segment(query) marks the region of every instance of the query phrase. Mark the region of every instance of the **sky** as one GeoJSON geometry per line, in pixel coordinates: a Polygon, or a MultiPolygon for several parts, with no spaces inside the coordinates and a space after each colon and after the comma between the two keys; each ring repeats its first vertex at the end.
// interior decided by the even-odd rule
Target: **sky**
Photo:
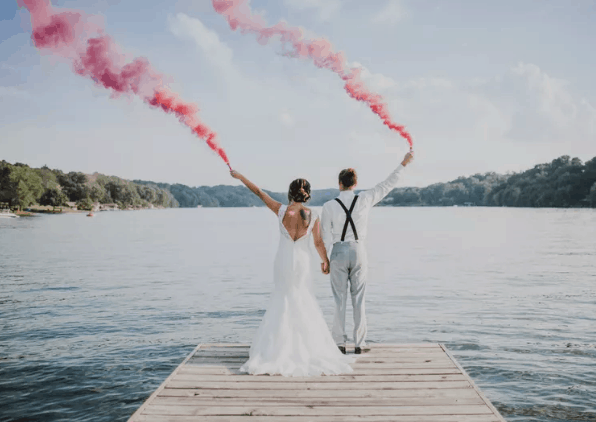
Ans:
{"type": "MultiPolygon", "coordinates": [[[[415,160],[404,172],[401,186],[424,186],[478,173],[521,171],[566,154],[586,161],[596,155],[596,53],[596,0],[513,0],[491,1],[461,0],[251,0],[251,5],[270,25],[282,20],[305,29],[307,36],[325,37],[346,54],[349,65],[361,67],[366,84],[385,98],[394,120],[408,128],[414,138],[415,160]]],[[[353,166],[359,173],[359,188],[368,188],[383,180],[400,163],[408,149],[406,142],[388,128],[364,105],[348,97],[338,76],[307,61],[284,56],[280,42],[260,45],[254,36],[231,31],[223,17],[214,12],[210,0],[55,0],[53,6],[82,10],[99,18],[128,60],[142,56],[167,77],[170,88],[199,106],[201,119],[216,131],[233,167],[265,189],[283,192],[294,178],[307,177],[314,189],[336,187],[339,170],[353,166]]],[[[237,185],[222,160],[172,116],[151,108],[135,97],[118,97],[73,72],[68,61],[37,51],[32,43],[29,13],[12,0],[0,1],[0,159],[69,171],[98,172],[123,178],[192,185],[237,185]]]]}

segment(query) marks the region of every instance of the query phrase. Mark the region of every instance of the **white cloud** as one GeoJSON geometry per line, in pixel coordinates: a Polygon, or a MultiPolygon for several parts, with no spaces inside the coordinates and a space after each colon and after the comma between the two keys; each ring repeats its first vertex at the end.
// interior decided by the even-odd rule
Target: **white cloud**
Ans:
{"type": "Polygon", "coordinates": [[[301,11],[305,10],[312,9],[316,10],[318,14],[318,18],[324,21],[329,19],[340,9],[342,5],[340,0],[284,0],[284,3],[289,7],[293,9],[301,11]]]}
{"type": "Polygon", "coordinates": [[[531,138],[531,132],[540,138],[534,140],[545,140],[566,139],[570,136],[583,137],[590,137],[593,141],[596,136],[596,110],[587,100],[576,98],[570,91],[568,81],[551,77],[534,64],[521,63],[512,69],[512,74],[525,81],[525,89],[523,93],[529,97],[529,106],[517,111],[511,132],[511,136],[524,135],[531,138]],[[527,122],[536,123],[528,128],[527,122]],[[516,131],[520,131],[519,135],[516,131]]]}
{"type": "Polygon", "coordinates": [[[521,63],[512,67],[509,72],[475,84],[473,90],[489,99],[511,119],[504,136],[519,143],[549,143],[554,144],[571,143],[583,149],[596,138],[596,110],[590,102],[576,94],[568,81],[551,76],[535,64],[521,63]]]}
{"type": "MultiPolygon", "coordinates": [[[[418,162],[409,173],[409,183],[417,185],[453,179],[461,175],[490,171],[520,171],[536,163],[549,161],[558,155],[569,154],[576,155],[589,154],[596,134],[596,109],[586,100],[574,94],[568,82],[552,77],[535,65],[522,63],[499,75],[466,81],[458,81],[441,77],[419,77],[405,80],[371,71],[357,61],[349,65],[360,68],[362,78],[371,90],[384,96],[395,122],[406,124],[413,137],[418,162]]],[[[170,21],[171,31],[179,37],[193,40],[208,61],[228,77],[228,86],[233,86],[233,102],[229,105],[232,115],[244,116],[244,110],[256,107],[271,111],[282,127],[293,131],[276,132],[275,126],[262,122],[266,140],[284,136],[284,142],[311,137],[313,142],[343,139],[347,140],[346,157],[356,157],[363,162],[402,154],[406,148],[406,142],[380,124],[379,119],[362,104],[354,101],[330,86],[327,79],[314,72],[299,73],[303,91],[294,91],[279,81],[277,87],[284,87],[283,92],[276,88],[272,80],[251,80],[251,84],[239,83],[248,79],[233,65],[233,51],[199,20],[180,14],[170,21]],[[283,106],[292,103],[293,112],[283,106]],[[341,126],[346,132],[337,131],[341,126]]],[[[254,124],[252,117],[237,117],[238,126],[245,127],[254,124]]],[[[371,180],[382,176],[383,170],[369,170],[371,180]]],[[[313,1],[295,7],[312,8],[313,1]]],[[[271,153],[283,154],[281,149],[271,153]]]]}
{"type": "Polygon", "coordinates": [[[27,91],[10,86],[0,86],[0,98],[9,97],[13,97],[27,99],[31,97],[31,96],[27,91]]]}
{"type": "MultiPolygon", "coordinates": [[[[424,77],[400,81],[385,75],[374,73],[357,63],[351,66],[360,67],[362,78],[370,89],[382,95],[388,103],[393,118],[399,123],[405,124],[414,137],[414,145],[419,162],[412,171],[413,180],[420,176],[426,180],[447,180],[461,175],[490,170],[503,171],[518,171],[538,163],[552,160],[555,156],[564,154],[592,156],[596,136],[596,108],[586,100],[573,93],[569,82],[551,77],[534,64],[519,64],[504,74],[482,80],[476,79],[465,82],[433,77],[424,77]]],[[[379,130],[375,133],[373,124],[376,117],[370,113],[362,113],[363,118],[370,122],[372,131],[350,136],[357,150],[362,148],[363,138],[374,142],[377,153],[381,149],[376,133],[381,133],[386,142],[385,148],[400,141],[392,132],[379,130]]],[[[352,120],[353,126],[360,123],[352,120]]]]}
{"type": "Polygon", "coordinates": [[[477,124],[482,118],[478,113],[482,112],[499,116],[500,132],[502,137],[515,141],[538,142],[558,142],[562,140],[580,142],[594,139],[596,135],[596,108],[587,100],[574,95],[567,81],[550,76],[536,65],[521,63],[513,67],[506,74],[483,80],[475,79],[467,83],[459,83],[443,78],[418,78],[399,83],[392,78],[381,74],[374,74],[358,63],[353,63],[352,66],[361,68],[362,78],[372,90],[381,93],[394,108],[401,106],[406,114],[411,108],[413,102],[421,102],[420,107],[427,112],[441,111],[437,108],[445,107],[441,115],[451,115],[455,120],[454,109],[467,110],[461,116],[465,122],[477,124]],[[469,117],[474,117],[475,121],[470,121],[469,117]]]}
{"type": "Polygon", "coordinates": [[[380,73],[374,74],[360,63],[358,62],[354,62],[348,65],[352,68],[359,68],[361,72],[362,79],[366,82],[368,87],[372,90],[386,90],[398,86],[395,80],[380,73]]]}
{"type": "Polygon", "coordinates": [[[373,91],[389,91],[397,89],[412,89],[435,88],[439,89],[454,88],[454,83],[450,80],[445,78],[433,77],[423,77],[412,79],[399,83],[394,79],[380,73],[373,73],[359,62],[353,62],[348,65],[353,68],[360,68],[362,80],[366,82],[367,86],[373,91]]]}
{"type": "Polygon", "coordinates": [[[178,37],[182,39],[189,39],[194,41],[205,57],[210,63],[226,73],[235,70],[232,62],[233,56],[233,50],[221,41],[216,33],[208,28],[198,19],[190,17],[182,13],[178,13],[175,17],[170,17],[168,19],[171,32],[178,37]]]}
{"type": "Polygon", "coordinates": [[[391,24],[395,24],[402,20],[405,16],[405,10],[400,0],[388,0],[386,4],[377,14],[372,17],[372,23],[391,24]]]}
{"type": "Polygon", "coordinates": [[[3,64],[0,64],[0,69],[4,69],[12,71],[17,71],[17,69],[16,68],[5,63],[1,63],[3,64]]]}
{"type": "Polygon", "coordinates": [[[294,118],[292,116],[287,110],[283,110],[280,115],[279,117],[281,122],[282,123],[286,126],[290,127],[294,126],[295,122],[294,118]]]}

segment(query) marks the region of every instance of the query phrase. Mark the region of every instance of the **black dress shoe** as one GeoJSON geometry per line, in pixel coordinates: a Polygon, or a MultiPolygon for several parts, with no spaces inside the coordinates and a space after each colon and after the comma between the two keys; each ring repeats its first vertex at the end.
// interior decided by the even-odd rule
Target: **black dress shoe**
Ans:
{"type": "Polygon", "coordinates": [[[362,354],[362,349],[360,347],[356,347],[355,350],[355,354],[362,354]]]}
{"type": "Polygon", "coordinates": [[[346,354],[346,350],[345,346],[338,346],[339,349],[341,353],[346,354]]]}

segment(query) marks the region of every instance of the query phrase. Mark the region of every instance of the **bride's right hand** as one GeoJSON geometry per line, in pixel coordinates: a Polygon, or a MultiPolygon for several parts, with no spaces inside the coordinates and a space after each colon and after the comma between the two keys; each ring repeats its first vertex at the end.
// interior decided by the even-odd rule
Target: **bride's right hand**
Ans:
{"type": "Polygon", "coordinates": [[[231,170],[230,173],[231,176],[236,179],[239,179],[243,176],[240,173],[235,170],[231,170]]]}
{"type": "Polygon", "coordinates": [[[330,267],[329,261],[324,261],[326,262],[321,263],[321,267],[323,275],[324,274],[329,274],[330,270],[329,265],[330,267]]]}

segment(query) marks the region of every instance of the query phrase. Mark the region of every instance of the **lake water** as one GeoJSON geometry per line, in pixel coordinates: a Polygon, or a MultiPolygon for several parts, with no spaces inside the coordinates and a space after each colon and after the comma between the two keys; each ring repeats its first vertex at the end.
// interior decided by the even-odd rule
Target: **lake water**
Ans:
{"type": "MultiPolygon", "coordinates": [[[[98,213],[94,219],[81,214],[0,220],[0,421],[125,421],[199,342],[250,342],[263,314],[272,282],[272,264],[279,235],[275,215],[264,208],[224,209],[220,208],[98,213]]],[[[371,211],[368,244],[370,265],[367,304],[370,342],[443,342],[508,421],[596,421],[596,210],[574,210],[485,208],[376,208],[371,211]]],[[[333,306],[328,277],[318,274],[315,279],[321,307],[330,324],[333,306]]]]}

